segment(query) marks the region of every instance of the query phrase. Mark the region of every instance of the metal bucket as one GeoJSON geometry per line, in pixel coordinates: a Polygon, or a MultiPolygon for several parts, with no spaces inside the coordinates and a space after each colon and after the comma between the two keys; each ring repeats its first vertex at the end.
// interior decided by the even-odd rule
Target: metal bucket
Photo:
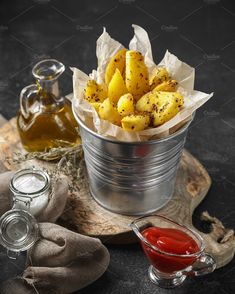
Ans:
{"type": "Polygon", "coordinates": [[[98,134],[91,130],[85,125],[74,111],[75,117],[80,127],[80,131],[89,181],[90,192],[95,200],[102,206],[112,212],[129,215],[140,215],[153,212],[164,206],[170,199],[173,194],[176,175],[178,164],[180,160],[186,137],[188,128],[192,120],[186,123],[180,130],[166,138],[157,140],[142,142],[128,142],[114,141],[106,138],[98,134]]]}

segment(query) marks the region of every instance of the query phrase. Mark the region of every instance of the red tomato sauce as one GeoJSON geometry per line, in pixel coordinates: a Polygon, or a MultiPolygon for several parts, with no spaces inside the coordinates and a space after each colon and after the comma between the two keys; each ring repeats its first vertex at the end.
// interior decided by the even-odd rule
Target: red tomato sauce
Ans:
{"type": "Polygon", "coordinates": [[[152,245],[164,253],[161,253],[153,249],[142,241],[141,244],[145,253],[153,266],[161,272],[170,273],[184,269],[194,263],[197,258],[193,256],[185,257],[179,255],[188,255],[196,253],[201,250],[198,245],[194,239],[186,233],[180,230],[173,228],[148,227],[148,228],[142,231],[143,237],[152,245]],[[171,256],[166,254],[168,253],[175,254],[180,256],[171,256]]]}

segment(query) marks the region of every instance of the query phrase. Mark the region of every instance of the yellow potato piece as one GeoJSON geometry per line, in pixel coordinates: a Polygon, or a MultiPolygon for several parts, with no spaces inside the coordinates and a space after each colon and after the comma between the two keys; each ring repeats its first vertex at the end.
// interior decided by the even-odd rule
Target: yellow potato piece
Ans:
{"type": "Polygon", "coordinates": [[[169,80],[170,78],[170,76],[167,70],[163,67],[158,67],[154,70],[153,74],[150,78],[149,84],[150,86],[150,90],[152,90],[158,85],[165,81],[169,80]]]}
{"type": "Polygon", "coordinates": [[[158,100],[159,98],[158,106],[157,110],[152,112],[153,124],[154,126],[158,126],[163,124],[168,121],[176,115],[180,110],[183,105],[184,101],[183,97],[180,93],[176,92],[172,93],[173,92],[158,92],[158,100]]]}
{"type": "Polygon", "coordinates": [[[156,92],[158,96],[158,102],[159,106],[160,106],[166,102],[169,101],[173,100],[180,106],[182,106],[184,103],[184,98],[182,94],[178,92],[174,92],[158,91],[160,92],[156,92]]]}
{"type": "Polygon", "coordinates": [[[136,106],[136,110],[139,112],[151,112],[157,109],[158,101],[159,101],[158,97],[158,93],[148,92],[137,101],[136,106]]]}
{"type": "Polygon", "coordinates": [[[121,118],[122,118],[115,107],[114,106],[110,101],[109,98],[108,98],[103,101],[104,102],[100,105],[99,110],[99,115],[101,119],[107,120],[112,123],[118,125],[122,124],[121,123],[121,118]]]}
{"type": "Polygon", "coordinates": [[[115,104],[117,104],[118,101],[120,97],[124,94],[128,93],[125,83],[119,69],[116,69],[114,74],[108,86],[108,96],[111,102],[115,104]]]}
{"type": "Polygon", "coordinates": [[[117,68],[118,68],[120,72],[124,79],[125,71],[125,66],[126,54],[127,48],[126,50],[125,48],[118,51],[115,56],[112,57],[108,64],[106,68],[105,75],[105,83],[108,85],[112,78],[117,68]]]}
{"type": "Polygon", "coordinates": [[[99,108],[101,104],[100,102],[92,102],[94,103],[90,103],[95,109],[98,113],[99,112],[99,108]]]}
{"type": "Polygon", "coordinates": [[[103,102],[107,97],[107,89],[105,85],[101,85],[96,82],[97,81],[92,80],[88,80],[85,90],[85,99],[92,103],[97,102],[103,102]]]}
{"type": "Polygon", "coordinates": [[[125,116],[129,115],[134,114],[134,101],[133,96],[129,93],[120,97],[120,98],[117,104],[117,109],[119,113],[121,116],[125,116]]]}
{"type": "Polygon", "coordinates": [[[140,52],[130,50],[126,52],[126,86],[129,93],[131,93],[136,101],[146,93],[149,91],[149,85],[148,70],[144,62],[144,59],[140,52]]]}
{"type": "Polygon", "coordinates": [[[175,80],[167,80],[169,81],[165,81],[160,84],[153,89],[153,92],[160,91],[175,92],[177,90],[178,82],[175,80]]]}
{"type": "Polygon", "coordinates": [[[122,126],[123,129],[127,131],[140,131],[146,129],[149,125],[150,121],[150,117],[148,115],[144,115],[136,114],[138,115],[134,115],[126,116],[121,120],[122,126]]]}

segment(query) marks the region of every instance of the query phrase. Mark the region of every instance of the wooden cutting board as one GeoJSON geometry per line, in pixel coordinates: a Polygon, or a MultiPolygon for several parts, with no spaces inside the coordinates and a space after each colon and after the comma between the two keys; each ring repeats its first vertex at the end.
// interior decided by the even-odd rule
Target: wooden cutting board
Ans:
{"type": "MultiPolygon", "coordinates": [[[[136,217],[120,215],[107,211],[96,203],[91,196],[89,192],[87,179],[78,184],[79,189],[69,195],[66,208],[58,223],[68,228],[80,233],[100,238],[104,243],[121,244],[133,243],[137,241],[129,226],[130,222],[136,217]]],[[[192,216],[195,209],[205,197],[211,185],[211,180],[207,172],[197,159],[193,157],[190,153],[184,150],[177,175],[175,190],[174,194],[170,202],[163,208],[156,213],[163,215],[192,228],[198,231],[192,224],[192,216]]],[[[207,234],[199,232],[205,242],[207,251],[214,256],[217,262],[217,268],[224,266],[233,258],[235,251],[235,243],[234,232],[223,227],[222,223],[215,218],[211,218],[206,212],[203,215],[204,220],[211,223],[211,232],[207,234]]],[[[14,152],[25,152],[22,147],[19,139],[16,127],[16,120],[14,118],[0,128],[0,151],[2,158],[7,157],[12,157],[14,152]]],[[[20,165],[14,165],[2,160],[6,168],[13,170],[34,165],[40,168],[54,169],[55,164],[36,160],[27,161],[20,165]]]]}

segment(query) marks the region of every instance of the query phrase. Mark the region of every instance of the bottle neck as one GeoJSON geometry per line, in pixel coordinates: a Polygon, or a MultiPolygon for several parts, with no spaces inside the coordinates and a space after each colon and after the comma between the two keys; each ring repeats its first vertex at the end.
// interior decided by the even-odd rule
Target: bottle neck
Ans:
{"type": "Polygon", "coordinates": [[[37,80],[38,87],[39,85],[39,90],[46,94],[52,95],[56,100],[60,100],[61,99],[60,95],[59,86],[58,80],[39,80],[38,82],[37,80]]]}

